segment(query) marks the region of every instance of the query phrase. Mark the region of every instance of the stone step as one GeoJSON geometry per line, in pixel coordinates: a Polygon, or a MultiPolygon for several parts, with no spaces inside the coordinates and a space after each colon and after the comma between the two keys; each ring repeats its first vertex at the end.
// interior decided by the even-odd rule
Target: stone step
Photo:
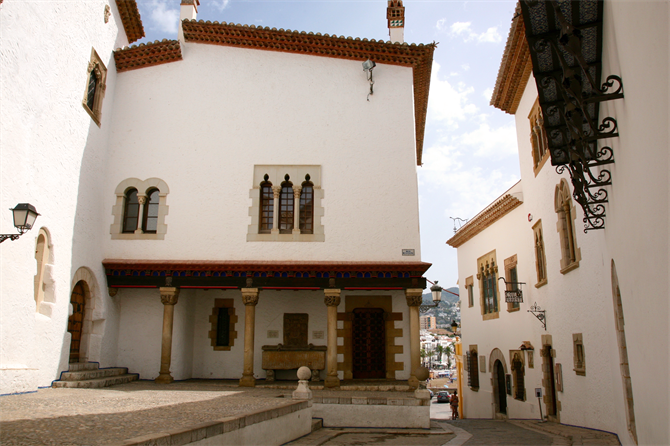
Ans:
{"type": "Polygon", "coordinates": [[[99,363],[95,362],[88,362],[84,363],[70,363],[69,366],[69,371],[72,372],[86,370],[97,370],[99,367],[99,363]]]}
{"type": "Polygon", "coordinates": [[[323,428],[323,419],[318,418],[314,418],[312,419],[311,432],[315,432],[316,431],[323,428]]]}
{"type": "Polygon", "coordinates": [[[60,380],[65,381],[78,381],[124,375],[128,373],[128,369],[119,367],[120,368],[108,368],[93,370],[71,371],[62,373],[60,380]]]}
{"type": "Polygon", "coordinates": [[[99,388],[113,386],[113,385],[122,384],[140,379],[138,374],[124,374],[124,375],[76,381],[54,381],[51,387],[58,388],[99,388]]]}

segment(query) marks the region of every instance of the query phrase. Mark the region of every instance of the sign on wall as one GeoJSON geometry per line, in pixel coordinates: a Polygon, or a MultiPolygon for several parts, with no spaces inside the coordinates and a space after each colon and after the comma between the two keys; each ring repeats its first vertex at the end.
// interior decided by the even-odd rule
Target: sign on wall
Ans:
{"type": "Polygon", "coordinates": [[[522,291],[523,290],[519,289],[517,290],[505,291],[505,301],[508,303],[523,303],[523,298],[522,291]]]}

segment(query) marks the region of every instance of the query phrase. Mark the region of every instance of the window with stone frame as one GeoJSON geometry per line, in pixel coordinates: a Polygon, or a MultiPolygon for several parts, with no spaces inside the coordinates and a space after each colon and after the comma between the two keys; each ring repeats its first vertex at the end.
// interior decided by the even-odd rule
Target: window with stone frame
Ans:
{"type": "Polygon", "coordinates": [[[158,189],[154,188],[147,191],[146,201],[144,205],[143,220],[142,228],[144,233],[156,233],[157,229],[158,221],[159,204],[160,198],[159,199],[160,192],[158,189]]]}
{"type": "Polygon", "coordinates": [[[481,312],[484,320],[494,319],[499,317],[500,298],[499,289],[497,285],[498,277],[498,269],[495,250],[477,259],[478,271],[477,277],[479,281],[481,312]]]}
{"type": "Polygon", "coordinates": [[[581,259],[581,250],[577,247],[574,223],[576,215],[576,211],[571,198],[570,188],[567,180],[563,178],[556,187],[555,192],[555,210],[558,216],[557,227],[557,231],[559,235],[562,256],[560,262],[561,268],[560,272],[564,274],[578,267],[581,259]]]}
{"type": "Polygon", "coordinates": [[[471,277],[466,278],[465,283],[468,299],[468,307],[473,307],[474,305],[474,291],[473,287],[474,283],[474,279],[473,276],[469,276],[471,277]]]}
{"type": "Polygon", "coordinates": [[[478,353],[476,345],[471,345],[467,351],[468,373],[468,386],[472,389],[470,390],[478,391],[479,387],[479,372],[478,353]]]}
{"type": "Polygon", "coordinates": [[[572,335],[573,337],[573,348],[574,370],[577,375],[585,376],[585,354],[582,333],[577,333],[572,335]]]}
{"type": "Polygon", "coordinates": [[[548,142],[546,131],[544,127],[544,120],[542,110],[538,98],[534,104],[528,117],[530,125],[530,137],[532,149],[533,165],[534,173],[536,177],[549,157],[548,142]]]}
{"type": "Polygon", "coordinates": [[[137,189],[131,188],[126,192],[125,197],[124,207],[123,228],[122,233],[134,233],[138,227],[138,223],[140,206],[137,189]]]}
{"type": "Polygon", "coordinates": [[[526,401],[524,356],[523,351],[517,350],[515,351],[511,351],[511,365],[514,384],[514,388],[513,395],[515,399],[522,401],[526,401]]]}
{"type": "Polygon", "coordinates": [[[251,191],[252,205],[250,209],[251,223],[248,227],[247,241],[314,241],[321,242],[325,241],[324,228],[320,221],[325,211],[321,205],[323,194],[321,187],[321,167],[313,165],[255,165],[254,170],[254,181],[257,185],[251,191]],[[281,186],[272,186],[273,183],[281,186]]]}
{"type": "MultiPolygon", "coordinates": [[[[517,291],[519,288],[518,282],[517,261],[517,256],[516,254],[504,260],[506,287],[506,291],[517,291]]],[[[520,307],[520,302],[514,302],[512,303],[507,303],[507,312],[519,311],[520,307]]]]}
{"type": "Polygon", "coordinates": [[[238,334],[235,330],[235,326],[237,322],[237,317],[235,313],[234,299],[215,299],[213,311],[209,319],[211,326],[208,336],[211,340],[211,345],[215,351],[230,351],[238,334]]]}
{"type": "Polygon", "coordinates": [[[102,105],[106,87],[107,69],[96,51],[92,48],[91,57],[88,66],[86,87],[84,97],[82,101],[82,106],[100,128],[101,123],[102,105]]]}
{"type": "Polygon", "coordinates": [[[537,281],[534,287],[538,288],[544,285],[548,282],[547,277],[547,273],[545,249],[541,220],[539,220],[533,227],[533,234],[535,258],[535,262],[537,277],[537,281]]]}
{"type": "Polygon", "coordinates": [[[169,192],[167,184],[159,178],[150,178],[144,181],[134,178],[129,178],[121,182],[117,187],[115,192],[117,197],[116,203],[112,209],[114,220],[110,228],[112,239],[124,239],[128,240],[135,239],[158,240],[164,239],[167,229],[165,218],[168,212],[168,207],[166,203],[166,198],[169,192]]]}

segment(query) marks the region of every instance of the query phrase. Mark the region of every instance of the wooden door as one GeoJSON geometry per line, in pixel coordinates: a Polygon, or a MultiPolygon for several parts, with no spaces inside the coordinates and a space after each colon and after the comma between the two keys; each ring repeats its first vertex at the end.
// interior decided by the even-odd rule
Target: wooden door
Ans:
{"type": "Polygon", "coordinates": [[[385,349],[386,339],[385,332],[384,309],[354,309],[352,317],[352,370],[354,379],[385,379],[386,375],[386,356],[385,349]]]}
{"type": "Polygon", "coordinates": [[[498,413],[507,414],[506,390],[505,373],[504,369],[500,360],[496,360],[494,367],[496,372],[498,403],[498,413]]]}
{"type": "Polygon", "coordinates": [[[82,328],[84,316],[85,292],[82,283],[78,281],[73,290],[71,296],[71,303],[73,307],[73,313],[68,320],[68,332],[71,333],[70,355],[69,360],[70,363],[75,363],[79,362],[79,355],[82,332],[82,328]]]}

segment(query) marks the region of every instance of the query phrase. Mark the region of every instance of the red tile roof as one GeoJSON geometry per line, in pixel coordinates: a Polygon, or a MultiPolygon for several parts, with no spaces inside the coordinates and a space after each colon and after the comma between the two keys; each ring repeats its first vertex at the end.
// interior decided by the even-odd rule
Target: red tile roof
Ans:
{"type": "Polygon", "coordinates": [[[116,0],[116,4],[119,11],[126,35],[130,44],[146,36],[144,30],[137,4],[136,0],[116,0]]]}

